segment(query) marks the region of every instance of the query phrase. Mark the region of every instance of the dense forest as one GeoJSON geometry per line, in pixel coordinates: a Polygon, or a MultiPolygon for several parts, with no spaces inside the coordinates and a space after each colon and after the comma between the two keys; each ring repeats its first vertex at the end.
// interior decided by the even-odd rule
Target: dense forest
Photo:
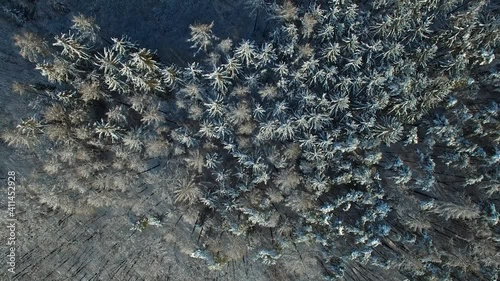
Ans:
{"type": "MultiPolygon", "coordinates": [[[[216,33],[217,22],[192,22],[184,39],[192,48],[192,57],[162,57],[127,36],[105,38],[97,20],[90,15],[74,14],[69,30],[52,38],[26,30],[11,37],[20,55],[44,77],[32,82],[12,81],[11,92],[29,101],[26,117],[2,131],[1,138],[16,153],[28,153],[37,165],[24,181],[25,198],[34,204],[24,224],[43,224],[45,216],[80,217],[92,221],[105,216],[110,222],[97,225],[93,234],[113,252],[118,244],[124,261],[133,262],[133,256],[147,249],[149,262],[143,262],[132,272],[110,270],[123,260],[106,259],[107,267],[84,271],[72,267],[64,273],[48,266],[29,267],[8,276],[15,280],[98,280],[178,280],[205,280],[206,276],[172,275],[172,265],[178,273],[194,266],[198,272],[209,272],[214,280],[424,280],[498,280],[500,268],[500,155],[499,90],[500,6],[493,1],[395,0],[356,1],[352,0],[283,1],[245,0],[244,11],[255,17],[255,26],[265,24],[261,35],[250,38],[229,38],[216,33]],[[100,228],[107,228],[108,235],[100,236],[100,228]]],[[[38,247],[64,243],[71,245],[86,237],[45,237],[38,247]]]]}

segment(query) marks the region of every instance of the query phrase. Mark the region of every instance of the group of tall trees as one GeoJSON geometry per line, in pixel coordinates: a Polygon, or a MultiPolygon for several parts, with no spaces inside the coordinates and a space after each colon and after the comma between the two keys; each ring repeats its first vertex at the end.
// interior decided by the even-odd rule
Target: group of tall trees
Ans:
{"type": "MultiPolygon", "coordinates": [[[[228,262],[250,255],[267,266],[283,266],[306,272],[305,262],[318,263],[326,280],[356,277],[357,268],[368,268],[375,275],[395,271],[411,280],[494,280],[500,267],[499,243],[500,141],[498,97],[500,82],[497,58],[500,40],[498,7],[488,1],[370,1],[333,0],[329,1],[276,2],[248,1],[251,8],[267,13],[271,26],[264,42],[223,40],[211,32],[214,23],[190,25],[192,47],[196,50],[193,61],[182,65],[160,63],[154,52],[134,44],[126,36],[109,41],[100,39],[99,29],[90,17],[74,16],[72,30],[56,37],[52,45],[30,32],[13,38],[22,56],[34,63],[50,83],[29,85],[14,84],[13,91],[32,95],[36,114],[21,121],[17,127],[1,136],[10,145],[29,148],[46,160],[41,170],[54,177],[32,188],[32,194],[49,207],[69,213],[84,213],[134,202],[130,195],[147,185],[165,193],[171,208],[187,208],[186,220],[202,229],[191,257],[203,259],[212,270],[223,268],[228,262]],[[301,262],[290,262],[288,252],[299,252],[301,262]],[[222,240],[238,245],[230,248],[220,246],[222,240]]],[[[144,230],[150,226],[161,226],[161,216],[170,210],[154,208],[136,211],[138,219],[132,230],[144,230]]]]}

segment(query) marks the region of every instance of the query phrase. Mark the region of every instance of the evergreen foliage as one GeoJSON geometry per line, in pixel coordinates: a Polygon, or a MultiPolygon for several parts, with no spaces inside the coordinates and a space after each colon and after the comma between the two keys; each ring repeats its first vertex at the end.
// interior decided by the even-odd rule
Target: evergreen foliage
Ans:
{"type": "MultiPolygon", "coordinates": [[[[320,256],[326,281],[347,276],[358,266],[380,271],[398,272],[411,280],[474,280],[495,278],[500,266],[498,251],[485,255],[480,244],[489,243],[498,250],[499,235],[500,151],[498,50],[500,46],[499,18],[488,1],[325,1],[303,4],[288,0],[283,2],[247,1],[254,11],[267,11],[272,28],[264,42],[238,41],[217,38],[212,32],[213,23],[190,25],[192,47],[196,49],[195,62],[180,66],[160,64],[154,52],[140,47],[125,37],[112,39],[111,46],[99,41],[98,28],[92,19],[76,15],[72,31],[56,36],[52,46],[30,33],[14,37],[22,56],[33,62],[50,83],[43,88],[15,87],[35,93],[37,115],[2,136],[9,145],[29,147],[48,160],[42,171],[53,176],[50,186],[33,191],[42,203],[65,212],[89,211],[124,199],[127,193],[146,184],[169,191],[172,207],[186,205],[200,214],[193,224],[211,229],[199,235],[206,241],[228,232],[235,237],[256,237],[269,228],[272,236],[248,243],[248,253],[267,266],[288,265],[287,252],[300,244],[316,250],[310,257],[320,256]],[[81,203],[72,207],[60,193],[81,203]],[[461,241],[449,250],[448,237],[461,241]],[[96,202],[96,195],[108,198],[109,202],[96,202]]],[[[204,260],[211,269],[219,269],[242,254],[211,251],[203,245],[190,256],[204,260]]],[[[132,228],[141,231],[156,219],[145,217],[132,228]]]]}

